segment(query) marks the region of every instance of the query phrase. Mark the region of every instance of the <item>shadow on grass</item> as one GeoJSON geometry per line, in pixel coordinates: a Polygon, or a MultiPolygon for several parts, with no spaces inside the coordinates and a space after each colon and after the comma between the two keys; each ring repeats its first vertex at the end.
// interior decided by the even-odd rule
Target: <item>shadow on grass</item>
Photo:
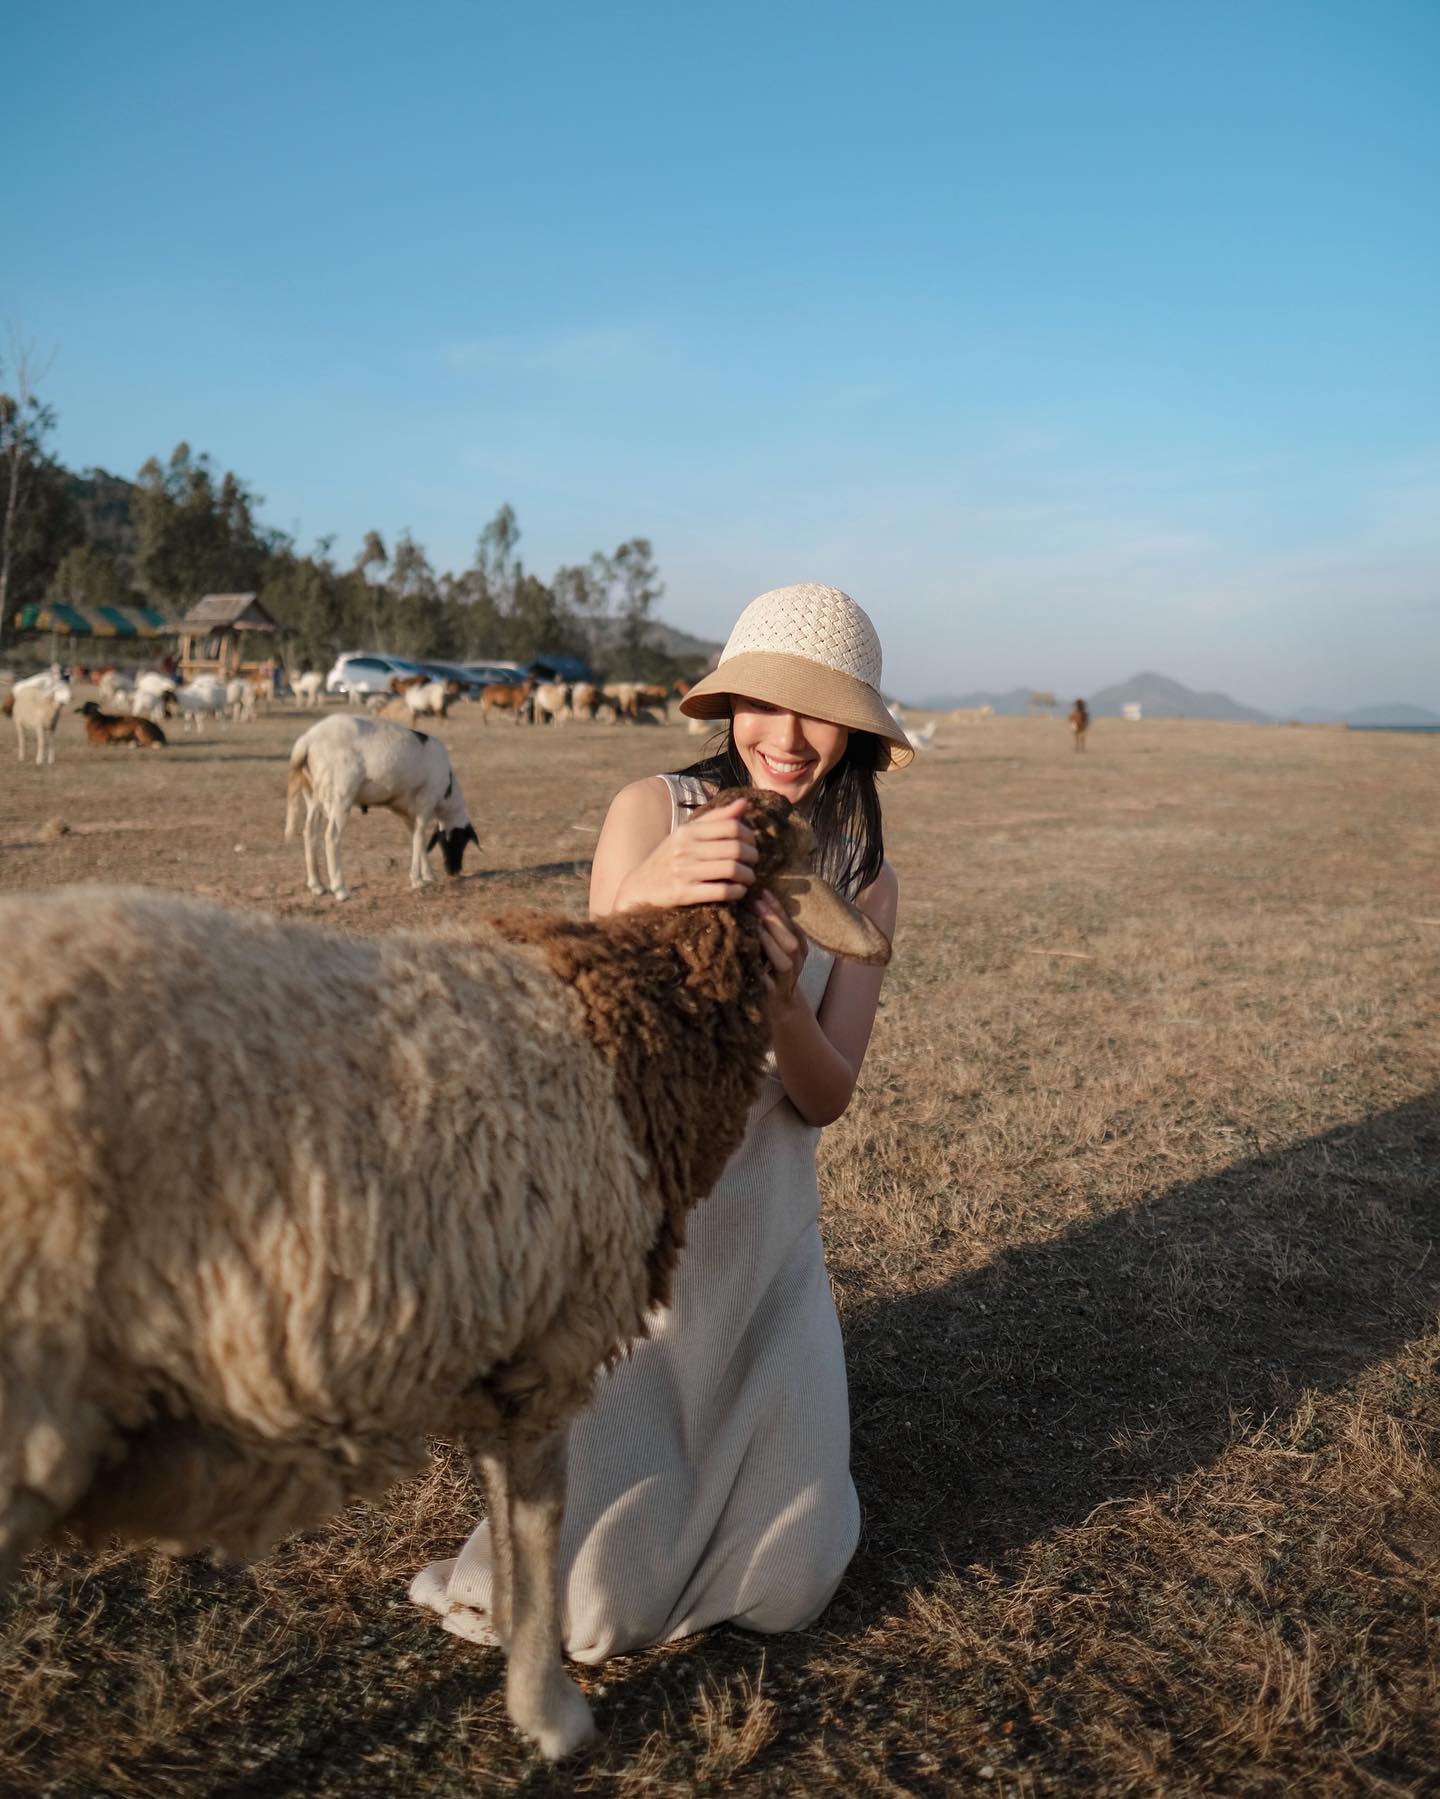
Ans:
{"type": "MultiPolygon", "coordinates": [[[[876,1687],[899,1676],[869,1632],[906,1594],[974,1561],[1000,1563],[1022,1544],[1214,1461],[1238,1433],[1234,1415],[1291,1411],[1301,1389],[1335,1390],[1360,1377],[1433,1322],[1440,1292],[1440,1095],[1432,1095],[1286,1149],[1256,1155],[1045,1242],[1008,1250],[987,1267],[934,1291],[852,1307],[846,1318],[855,1473],[867,1521],[863,1545],[819,1631],[769,1639],[720,1628],[696,1643],[607,1663],[596,1711],[603,1742],[577,1763],[546,1769],[502,1723],[500,1656],[453,1642],[423,1613],[386,1608],[393,1591],[374,1587],[360,1603],[367,1621],[309,1645],[290,1638],[248,1716],[225,1711],[127,1765],[125,1793],[225,1793],[227,1799],[414,1791],[510,1790],[542,1795],[606,1789],[657,1731],[674,1745],[660,1790],[685,1788],[697,1677],[713,1688],[741,1681],[788,1702],[791,1733],[814,1694],[817,1641],[842,1636],[850,1662],[870,1662],[876,1687]]],[[[770,1778],[794,1745],[784,1735],[746,1767],[750,1780],[770,1778]]],[[[124,1574],[108,1580],[121,1639],[138,1625],[123,1613],[124,1574]]],[[[243,1577],[218,1577],[216,1600],[241,1608],[243,1577]]],[[[58,1795],[81,1792],[52,1762],[58,1795]]],[[[911,1767],[899,1760],[891,1772],[919,1792],[911,1767]]]]}
{"type": "Polygon", "coordinates": [[[938,1290],[859,1305],[845,1319],[853,1427],[853,1464],[867,1529],[846,1585],[866,1613],[958,1566],[995,1559],[1035,1537],[1078,1522],[1105,1501],[1126,1499],[1214,1460],[1237,1434],[1232,1416],[1289,1411],[1302,1389],[1339,1389],[1433,1324],[1440,1296],[1440,1096],[1434,1093],[1366,1120],[1174,1187],[1131,1209],[1099,1218],[1055,1239],[1006,1251],[984,1268],[938,1290]]]}

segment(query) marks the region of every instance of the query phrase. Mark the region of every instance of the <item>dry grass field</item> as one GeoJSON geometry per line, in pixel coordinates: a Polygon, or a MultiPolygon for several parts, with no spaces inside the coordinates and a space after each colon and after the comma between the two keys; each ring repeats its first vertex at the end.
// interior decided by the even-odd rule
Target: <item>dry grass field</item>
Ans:
{"type": "MultiPolygon", "coordinates": [[[[477,1500],[453,1456],[380,1507],[358,1508],[250,1570],[124,1554],[41,1553],[0,1606],[0,1793],[84,1796],[794,1793],[1411,1794],[1440,1783],[1440,1497],[1434,1472],[1440,1414],[1440,738],[1196,724],[1097,724],[1083,756],[1050,721],[939,725],[935,749],[885,784],[890,853],[902,881],[902,931],[860,1094],[821,1148],[827,1244],[848,1347],[863,1542],[837,1600],[812,1631],[770,1641],[728,1629],[586,1674],[605,1740],[589,1758],[552,1772],[516,1741],[503,1718],[499,1654],[459,1643],[402,1598],[409,1573],[460,1542],[477,1500]]],[[[304,892],[299,846],[281,843],[285,757],[303,717],[283,712],[151,754],[90,748],[67,718],[53,770],[0,761],[0,888],[137,880],[371,932],[531,904],[577,910],[607,797],[622,780],[690,759],[698,743],[679,727],[485,728],[470,707],[445,729],[483,841],[470,876],[416,897],[406,885],[404,830],[383,813],[351,822],[351,903],[328,909],[304,892]]]]}

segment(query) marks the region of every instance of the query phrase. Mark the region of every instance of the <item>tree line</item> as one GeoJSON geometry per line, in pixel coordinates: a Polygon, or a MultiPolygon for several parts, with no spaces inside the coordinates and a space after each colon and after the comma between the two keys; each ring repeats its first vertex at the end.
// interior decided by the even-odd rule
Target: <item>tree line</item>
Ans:
{"type": "Polygon", "coordinates": [[[0,641],[13,641],[19,606],[33,600],[146,605],[176,617],[207,592],[257,591],[269,613],[287,630],[285,656],[294,666],[323,664],[343,650],[362,648],[438,659],[527,661],[541,653],[574,655],[629,678],[662,680],[695,672],[692,663],[667,655],[653,640],[653,607],[664,591],[649,539],[637,536],[543,580],[524,565],[514,509],[503,504],[479,533],[471,564],[458,572],[438,571],[408,531],[389,542],[372,529],[353,562],[335,559],[331,536],[302,552],[288,535],[259,522],[260,499],[239,476],[181,442],[165,461],[150,457],[132,482],[102,470],[70,471],[49,450],[57,416],[39,397],[34,357],[13,347],[0,411],[0,641]]]}

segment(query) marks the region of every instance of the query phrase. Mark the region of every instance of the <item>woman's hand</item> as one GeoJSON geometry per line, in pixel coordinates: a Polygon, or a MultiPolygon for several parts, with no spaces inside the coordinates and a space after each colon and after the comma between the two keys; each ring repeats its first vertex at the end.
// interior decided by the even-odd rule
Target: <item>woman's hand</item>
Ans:
{"type": "Polygon", "coordinates": [[[614,909],[627,910],[642,905],[669,907],[742,899],[752,886],[758,853],[754,831],[745,821],[746,800],[740,798],[723,807],[683,823],[667,835],[622,878],[615,895],[614,909]]]}
{"type": "Polygon", "coordinates": [[[808,941],[795,928],[783,906],[770,891],[761,891],[752,903],[760,921],[762,941],[773,971],[771,978],[777,1004],[783,1006],[793,1002],[808,950],[808,941]]]}

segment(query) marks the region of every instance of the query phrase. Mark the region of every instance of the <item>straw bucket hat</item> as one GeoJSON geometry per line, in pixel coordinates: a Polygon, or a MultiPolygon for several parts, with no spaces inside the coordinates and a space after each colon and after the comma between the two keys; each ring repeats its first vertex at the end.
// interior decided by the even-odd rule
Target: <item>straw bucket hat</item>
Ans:
{"type": "Polygon", "coordinates": [[[693,686],[680,701],[681,713],[703,720],[729,717],[731,695],[758,699],[796,713],[872,733],[884,742],[886,757],[881,766],[900,767],[912,762],[914,751],[879,693],[882,661],[879,639],[867,614],[849,595],[831,586],[803,582],[770,591],[753,600],[740,615],[714,671],[693,686]]]}

